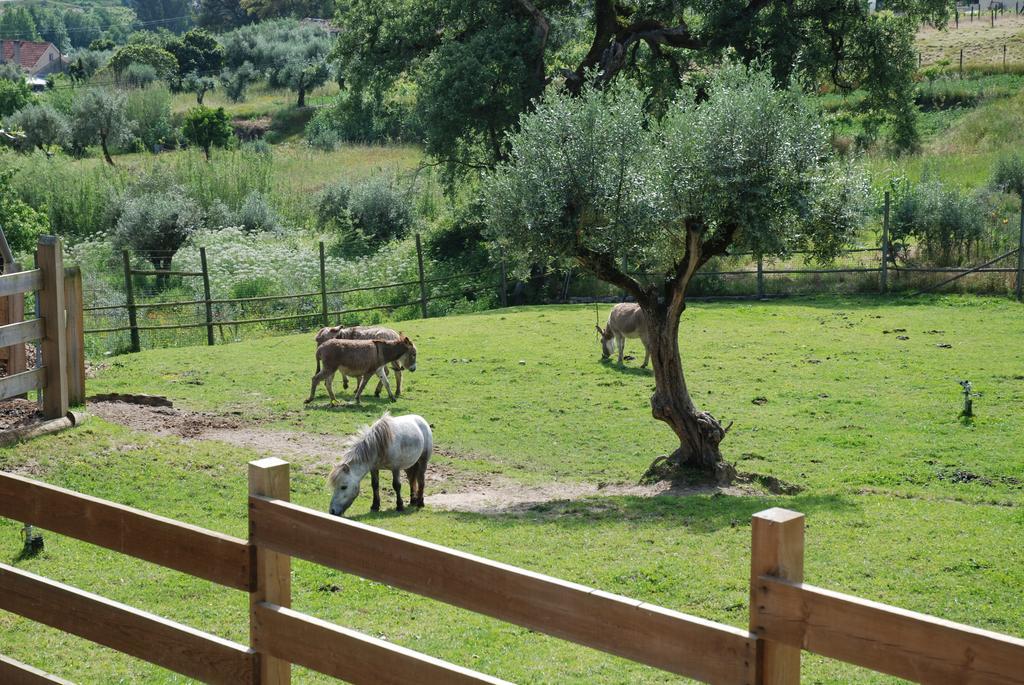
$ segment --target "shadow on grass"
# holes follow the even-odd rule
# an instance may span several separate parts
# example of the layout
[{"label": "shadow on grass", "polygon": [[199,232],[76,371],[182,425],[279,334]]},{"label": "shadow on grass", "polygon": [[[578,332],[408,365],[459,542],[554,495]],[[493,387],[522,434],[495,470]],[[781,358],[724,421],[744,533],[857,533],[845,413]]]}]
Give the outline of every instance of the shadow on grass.
[{"label": "shadow on grass", "polygon": [[[791,497],[750,497],[713,494],[709,495],[643,497],[634,496],[591,497],[582,499],[552,501],[484,513],[450,512],[452,518],[462,523],[475,523],[484,521],[501,526],[556,525],[562,528],[588,528],[602,523],[653,522],[679,526],[696,533],[713,533],[724,528],[748,526],[753,514],[776,506],[800,512],[811,518],[817,512],[825,511],[831,514],[856,511],[861,507],[856,501],[839,495],[807,495]],[[430,499],[427,493],[428,508]]]},{"label": "shadow on grass", "polygon": [[607,369],[623,374],[628,375],[648,377],[653,377],[653,371],[647,368],[635,367],[628,366],[624,363],[623,365],[619,365],[617,361],[608,358],[600,359],[600,364]]}]

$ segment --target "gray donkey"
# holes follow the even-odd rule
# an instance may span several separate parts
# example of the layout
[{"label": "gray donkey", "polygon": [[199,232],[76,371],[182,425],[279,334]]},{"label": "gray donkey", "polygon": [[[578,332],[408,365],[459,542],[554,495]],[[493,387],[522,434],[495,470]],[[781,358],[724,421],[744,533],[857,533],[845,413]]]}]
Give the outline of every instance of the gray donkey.
[{"label": "gray donkey", "polygon": [[[379,326],[339,326],[321,328],[315,339],[318,347],[324,342],[330,339],[399,341],[402,337],[400,333],[390,328]],[[400,397],[402,385],[402,374],[405,369],[411,369],[410,364],[415,367],[415,348],[411,359],[407,355],[390,363],[390,367],[394,370],[396,383],[395,395]],[[380,396],[383,385],[379,380],[374,392],[374,396]],[[343,389],[348,389],[348,376],[342,374]],[[317,372],[321,371],[319,358],[317,364]],[[386,367],[383,374],[387,375]]]},{"label": "gray donkey", "polygon": [[640,368],[646,368],[649,360],[647,323],[645,314],[637,303],[621,303],[614,306],[610,312],[606,328],[602,330],[600,326],[595,325],[600,337],[602,348],[602,358],[607,359],[612,355],[616,345],[618,349],[618,364],[622,364],[626,338],[639,338],[644,346],[645,356]]}]

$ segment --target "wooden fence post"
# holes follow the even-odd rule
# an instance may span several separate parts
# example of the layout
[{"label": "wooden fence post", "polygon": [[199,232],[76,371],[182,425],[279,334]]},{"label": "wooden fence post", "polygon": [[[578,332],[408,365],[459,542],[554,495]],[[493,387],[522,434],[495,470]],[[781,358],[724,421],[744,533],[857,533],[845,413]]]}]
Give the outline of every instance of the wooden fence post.
[{"label": "wooden fence post", "polygon": [[881,282],[880,287],[881,293],[886,294],[888,287],[888,280],[889,242],[889,234],[890,214],[891,198],[890,191],[886,191],[884,198],[883,231],[882,240]]},{"label": "wooden fence post", "polygon": [[65,270],[64,286],[65,292],[67,350],[67,369],[68,403],[72,406],[85,404],[84,328],[82,274],[78,265]]},{"label": "wooden fence post", "polygon": [[[779,508],[773,508],[753,515],[752,520],[751,574],[750,583],[750,615],[749,630],[760,635],[761,630],[759,617],[764,605],[762,598],[767,589],[759,579],[764,574],[799,582],[803,581],[804,541],[804,514]],[[758,639],[758,670],[762,673],[761,685],[800,685],[801,648],[766,640]]]},{"label": "wooden fence post", "polygon": [[126,302],[129,319],[131,342],[131,352],[140,352],[140,343],[133,287],[131,260],[128,250],[123,250],[124,280],[125,278]]},{"label": "wooden fence post", "polygon": [[207,330],[208,346],[215,345],[211,294],[208,265],[205,246],[200,248],[201,269],[203,282],[206,324]]},{"label": "wooden fence post", "polygon": [[1016,297],[1019,302],[1024,302],[1024,195],[1022,195],[1021,204],[1020,233],[1018,251],[1017,282],[1016,280]]},{"label": "wooden fence post", "polygon": [[423,263],[423,258],[420,233],[415,234],[415,241],[417,253],[419,276],[420,296],[422,314],[422,318],[428,318],[427,305],[427,300],[424,268]]},{"label": "wooden fence post", "polygon": [[43,416],[48,419],[63,418],[68,412],[67,360],[67,348],[64,289],[64,272],[61,241],[58,237],[46,235],[39,238],[37,249],[38,266],[42,272],[43,287],[37,293],[40,315],[44,322],[44,335],[41,346],[42,360],[45,371],[45,387],[43,393]]},{"label": "wooden fence post", "polygon": [[758,299],[764,299],[765,295],[764,278],[763,255],[757,255],[757,293]]},{"label": "wooden fence post", "polygon": [[328,306],[326,282],[326,272],[325,245],[323,241],[319,241],[319,246],[320,289],[321,299],[321,318],[323,327],[329,326],[328,317]]},{"label": "wooden fence post", "polygon": [[961,48],[959,54],[959,77],[962,81],[963,77],[963,48]]},{"label": "wooden fence post", "polygon": [[[250,594],[250,645],[259,652],[256,685],[288,685],[291,681],[291,663],[271,656],[260,648],[260,626],[256,619],[258,603],[265,601],[287,608],[291,606],[291,565],[289,556],[256,546],[254,560],[255,588]],[[290,501],[289,463],[274,457],[248,462],[249,495],[260,495]],[[253,520],[250,514],[250,542],[253,538]]]}]

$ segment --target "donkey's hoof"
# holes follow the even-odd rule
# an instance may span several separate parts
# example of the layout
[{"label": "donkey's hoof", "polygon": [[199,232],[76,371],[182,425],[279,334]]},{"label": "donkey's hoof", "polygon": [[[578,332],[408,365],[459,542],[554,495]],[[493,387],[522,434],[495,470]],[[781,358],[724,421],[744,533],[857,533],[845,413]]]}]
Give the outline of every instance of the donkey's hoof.
[{"label": "donkey's hoof", "polygon": [[313,400],[313,398],[306,398],[308,399],[304,400],[304,404],[308,404],[312,402]]}]

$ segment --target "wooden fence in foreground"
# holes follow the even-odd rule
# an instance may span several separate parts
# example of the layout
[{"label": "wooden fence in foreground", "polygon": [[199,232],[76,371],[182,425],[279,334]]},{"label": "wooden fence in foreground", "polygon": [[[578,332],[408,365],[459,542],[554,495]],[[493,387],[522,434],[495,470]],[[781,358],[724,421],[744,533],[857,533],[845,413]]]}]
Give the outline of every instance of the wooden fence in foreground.
[{"label": "wooden fence in foreground", "polygon": [[[81,271],[77,267],[65,269],[63,265],[61,240],[53,236],[40,236],[37,248],[35,269],[24,271],[16,264],[5,264],[5,274],[0,277],[0,299],[4,300],[5,319],[0,326],[0,349],[4,350],[7,375],[0,379],[0,400],[23,396],[33,390],[42,390],[44,417],[48,419],[62,418],[67,414],[69,405],[83,404],[85,399],[84,339]],[[26,369],[25,343],[40,340],[38,365],[32,369]],[[24,295],[35,291],[38,316],[24,321]]]},{"label": "wooden fence in foreground", "polygon": [[[753,515],[749,630],[744,630],[521,569],[289,503],[289,464],[271,457],[249,463],[249,539],[238,539],[0,471],[0,514],[249,593],[250,597],[250,646],[238,644],[0,563],[0,608],[115,649],[201,681],[213,683],[280,685],[290,682],[291,663],[357,684],[431,683],[440,685],[505,682],[291,610],[291,557],[298,557],[677,674],[712,683],[786,685],[799,682],[801,649],[915,681],[933,683],[1024,683],[1024,640],[990,632],[803,584],[804,515],[776,508]],[[7,683],[67,683],[31,667],[0,655],[0,681]]]}]

